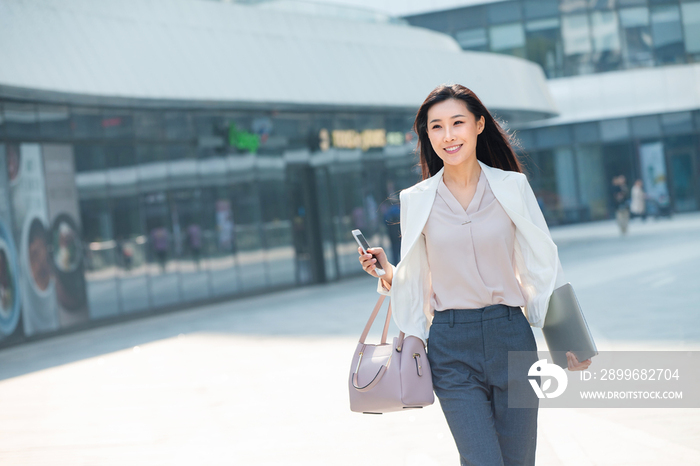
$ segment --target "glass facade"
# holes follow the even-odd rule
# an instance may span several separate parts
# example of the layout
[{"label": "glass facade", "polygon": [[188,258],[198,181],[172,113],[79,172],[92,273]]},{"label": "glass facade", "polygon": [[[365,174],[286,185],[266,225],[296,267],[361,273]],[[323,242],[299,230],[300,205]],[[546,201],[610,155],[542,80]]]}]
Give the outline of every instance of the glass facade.
[{"label": "glass facade", "polygon": [[[649,207],[652,211],[664,195],[675,211],[696,211],[700,206],[700,111],[634,117],[523,130],[516,133],[524,148],[522,156],[529,173],[531,183],[550,225],[610,218],[613,214],[611,179],[624,174],[630,187],[635,179],[642,179],[651,198]],[[655,170],[655,175],[649,175],[649,169]]]},{"label": "glass facade", "polygon": [[463,49],[507,54],[525,58],[542,66],[548,78],[581,75],[607,71],[629,69],[679,63],[692,63],[700,60],[700,1],[674,0],[663,1],[647,0],[612,0],[584,2],[577,0],[521,0],[507,1],[405,17],[410,24],[446,33],[454,37]]},{"label": "glass facade", "polygon": [[[60,233],[73,225],[76,241],[69,250],[81,252],[80,285],[67,291],[84,293],[81,319],[61,319],[58,265],[50,261],[46,268],[49,282],[44,293],[35,293],[37,277],[26,273],[19,280],[26,315],[39,313],[39,304],[50,315],[34,327],[16,321],[14,329],[0,328],[0,339],[6,341],[94,320],[278,288],[322,282],[360,273],[352,229],[361,228],[371,243],[390,249],[398,220],[391,217],[400,191],[419,180],[413,154],[412,113],[392,111],[368,113],[145,109],[38,104],[30,102],[0,101],[0,167],[0,197],[10,201],[4,210],[0,204],[0,233],[9,232],[9,240],[0,239],[0,250],[13,241],[20,264],[29,251],[22,243],[27,235],[27,212],[32,212],[50,232],[54,212],[72,211],[70,223],[56,227]],[[52,189],[53,166],[69,166],[69,176]],[[53,209],[50,192],[59,193],[64,204]],[[23,199],[37,197],[32,209]]]}]

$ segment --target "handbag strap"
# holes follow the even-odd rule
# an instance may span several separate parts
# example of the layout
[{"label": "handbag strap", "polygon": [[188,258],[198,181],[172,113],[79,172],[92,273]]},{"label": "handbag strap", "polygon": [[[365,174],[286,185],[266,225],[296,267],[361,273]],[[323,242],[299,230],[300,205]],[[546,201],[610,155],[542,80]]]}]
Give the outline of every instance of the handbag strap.
[{"label": "handbag strap", "polygon": [[[378,300],[361,335],[359,342],[364,344],[367,336],[372,326],[386,297],[385,295],[381,295]],[[381,344],[386,344],[387,340],[388,331],[391,319],[392,310],[390,302],[388,308],[382,334]],[[402,344],[405,337],[404,332],[400,332],[397,347],[397,351],[401,351]]]}]

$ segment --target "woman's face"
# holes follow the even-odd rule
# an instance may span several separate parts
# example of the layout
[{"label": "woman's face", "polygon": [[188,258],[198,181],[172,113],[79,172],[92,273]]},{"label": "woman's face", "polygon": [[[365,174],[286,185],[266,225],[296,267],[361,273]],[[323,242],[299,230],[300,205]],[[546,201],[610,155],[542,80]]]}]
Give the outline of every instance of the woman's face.
[{"label": "woman's face", "polygon": [[484,129],[484,120],[483,115],[478,121],[468,109],[463,101],[455,99],[449,99],[432,106],[427,113],[427,131],[432,146],[436,153],[443,161],[445,165],[460,165],[472,157],[476,157],[476,149],[477,137]]}]

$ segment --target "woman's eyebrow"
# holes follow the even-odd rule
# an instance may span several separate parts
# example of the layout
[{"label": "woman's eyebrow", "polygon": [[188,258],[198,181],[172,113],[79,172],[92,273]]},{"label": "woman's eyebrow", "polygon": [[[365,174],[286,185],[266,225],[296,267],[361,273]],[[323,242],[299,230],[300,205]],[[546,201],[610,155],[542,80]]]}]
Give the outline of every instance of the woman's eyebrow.
[{"label": "woman's eyebrow", "polygon": [[[464,118],[466,116],[459,114],[451,117],[450,119],[454,119],[460,117]],[[434,119],[430,121],[429,124],[431,124],[435,122],[439,122],[441,120],[439,119]]]}]

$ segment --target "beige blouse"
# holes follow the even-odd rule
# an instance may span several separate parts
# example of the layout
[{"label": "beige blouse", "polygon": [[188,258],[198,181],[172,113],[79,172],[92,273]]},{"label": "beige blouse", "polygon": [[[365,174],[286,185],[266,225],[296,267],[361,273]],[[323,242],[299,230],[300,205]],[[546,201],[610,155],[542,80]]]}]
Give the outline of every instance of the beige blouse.
[{"label": "beige blouse", "polygon": [[466,211],[441,180],[430,214],[423,231],[426,241],[428,261],[432,278],[433,295],[431,299],[433,308],[437,311],[449,309],[475,309],[494,304],[503,304],[511,306],[525,306],[526,300],[515,275],[514,259],[515,226],[494,196],[482,170],[478,181],[476,191]]}]

